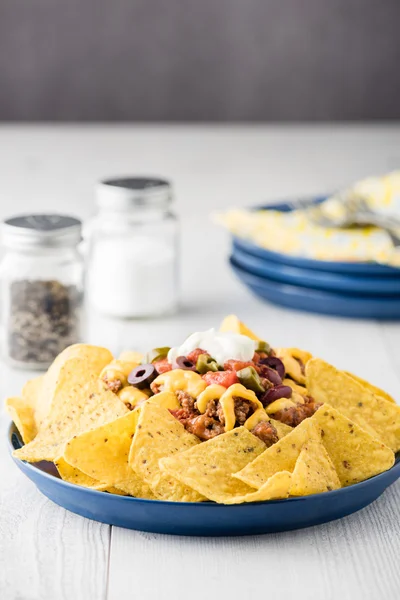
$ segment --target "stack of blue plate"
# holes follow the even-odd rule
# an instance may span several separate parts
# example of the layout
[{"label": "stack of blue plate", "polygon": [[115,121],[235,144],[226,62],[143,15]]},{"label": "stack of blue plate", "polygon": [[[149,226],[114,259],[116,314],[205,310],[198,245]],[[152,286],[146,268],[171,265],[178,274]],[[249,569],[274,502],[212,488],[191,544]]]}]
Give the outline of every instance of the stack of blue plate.
[{"label": "stack of blue plate", "polygon": [[[264,249],[251,242],[234,236],[230,264],[237,277],[259,297],[280,305],[310,312],[358,318],[391,319],[400,319],[400,269],[374,263],[329,262],[291,256]],[[290,210],[289,205],[279,204],[262,208],[286,211]]]}]

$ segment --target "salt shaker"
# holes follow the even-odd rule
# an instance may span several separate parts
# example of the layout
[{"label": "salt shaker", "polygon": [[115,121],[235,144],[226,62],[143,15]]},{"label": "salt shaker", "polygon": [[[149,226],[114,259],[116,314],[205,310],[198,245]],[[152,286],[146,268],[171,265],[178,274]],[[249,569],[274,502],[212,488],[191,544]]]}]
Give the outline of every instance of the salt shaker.
[{"label": "salt shaker", "polygon": [[83,277],[83,260],[78,248],[81,238],[81,222],[74,217],[48,214],[33,214],[6,219],[2,225],[2,240],[5,251],[0,267],[2,344],[3,356],[11,366],[33,369],[46,369],[57,355],[69,345],[81,341],[82,335]]},{"label": "salt shaker", "polygon": [[157,316],[169,314],[176,309],[178,292],[177,257],[178,221],[171,209],[172,199],[172,191],[170,183],[164,179],[140,177],[129,177],[103,180],[97,187],[97,203],[98,213],[88,228],[88,258],[87,287],[89,303],[98,312],[109,316],[123,318],[135,318]]}]

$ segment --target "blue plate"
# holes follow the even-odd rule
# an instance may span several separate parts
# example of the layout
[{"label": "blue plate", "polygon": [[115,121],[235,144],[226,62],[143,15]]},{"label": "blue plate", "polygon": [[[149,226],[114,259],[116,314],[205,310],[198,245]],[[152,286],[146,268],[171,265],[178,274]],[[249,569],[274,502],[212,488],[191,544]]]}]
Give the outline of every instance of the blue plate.
[{"label": "blue plate", "polygon": [[[383,265],[377,263],[355,262],[339,262],[323,261],[305,258],[296,257],[265,249],[251,242],[235,236],[232,236],[234,248],[238,248],[265,260],[299,268],[327,271],[335,273],[342,273],[372,276],[390,276],[399,277],[400,269]],[[271,205],[254,207],[254,210],[278,210],[284,212],[288,212],[292,209],[289,204],[283,202]],[[326,199],[326,197],[315,197],[316,205]]]},{"label": "blue plate", "polygon": [[357,275],[318,271],[314,269],[305,269],[263,259],[248,253],[235,246],[233,249],[232,258],[239,267],[253,274],[283,283],[300,286],[310,287],[316,289],[376,296],[400,295],[400,270],[397,277],[378,276],[380,278]]},{"label": "blue plate", "polygon": [[230,264],[234,272],[241,282],[245,284],[253,293],[262,298],[279,305],[307,312],[347,317],[386,320],[400,319],[400,296],[368,296],[330,292],[286,284],[252,274],[238,266],[231,257]]},{"label": "blue plate", "polygon": [[[26,476],[30,478],[44,495],[57,504],[77,514],[101,522],[122,527],[150,532],[166,534],[205,536],[216,536],[260,534],[292,530],[320,524],[344,517],[365,507],[375,500],[393,483],[400,477],[400,460],[390,470],[358,484],[338,490],[310,496],[274,501],[228,506],[208,502],[200,503],[187,503],[146,500],[114,495],[85,488],[68,483],[49,473],[48,469],[49,463],[30,464],[14,459],[17,465]],[[11,425],[9,431],[9,440],[10,450],[19,448],[22,444],[15,426]]]}]

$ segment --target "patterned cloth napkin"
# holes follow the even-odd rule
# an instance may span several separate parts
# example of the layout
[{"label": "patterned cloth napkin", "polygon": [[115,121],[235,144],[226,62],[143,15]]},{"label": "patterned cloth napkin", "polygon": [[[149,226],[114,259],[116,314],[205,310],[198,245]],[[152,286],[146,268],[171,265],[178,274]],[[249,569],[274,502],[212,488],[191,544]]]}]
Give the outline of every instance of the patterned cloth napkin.
[{"label": "patterned cloth napkin", "polygon": [[[294,256],[330,261],[375,262],[400,267],[400,246],[396,248],[387,232],[375,227],[358,227],[342,229],[321,226],[311,222],[307,214],[307,210],[297,210],[286,213],[273,210],[262,210],[256,211],[234,209],[214,216],[216,222],[222,225],[234,234],[269,250]],[[400,170],[381,177],[371,177],[356,183],[348,191],[362,196],[373,210],[400,218]],[[323,211],[334,216],[338,215],[343,210],[342,201],[335,195],[322,202]]]}]

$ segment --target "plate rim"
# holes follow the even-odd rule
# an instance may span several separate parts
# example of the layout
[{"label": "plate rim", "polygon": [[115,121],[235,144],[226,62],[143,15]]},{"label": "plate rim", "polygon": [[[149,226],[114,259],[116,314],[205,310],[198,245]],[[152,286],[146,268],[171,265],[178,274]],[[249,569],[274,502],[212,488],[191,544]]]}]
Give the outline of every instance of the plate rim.
[{"label": "plate rim", "polygon": [[231,268],[239,279],[243,278],[242,284],[253,286],[263,290],[270,289],[271,286],[275,287],[277,291],[283,294],[291,293],[291,297],[302,295],[312,296],[314,300],[346,301],[361,302],[365,305],[375,303],[381,304],[394,303],[400,304],[400,295],[389,295],[375,296],[359,293],[349,293],[344,291],[340,291],[320,289],[283,282],[260,276],[250,272],[235,263],[232,254],[228,259]]},{"label": "plate rim", "polygon": [[[129,502],[150,503],[161,507],[166,505],[171,506],[200,506],[207,509],[226,509],[237,510],[243,507],[248,507],[252,505],[263,505],[267,506],[298,503],[320,498],[325,497],[327,493],[331,499],[341,494],[351,491],[358,491],[385,477],[394,470],[398,476],[392,483],[400,477],[400,452],[395,457],[395,462],[391,468],[365,480],[349,486],[338,489],[311,495],[279,499],[229,505],[210,501],[204,502],[176,502],[167,500],[147,499],[128,496],[109,494],[107,496],[107,501],[111,498],[119,502]],[[56,485],[73,490],[79,490],[80,492],[101,497],[105,492],[81,486],[65,481],[37,468],[32,464],[13,456],[13,450],[15,450],[12,440],[13,435],[17,435],[21,443],[22,440],[17,427],[12,420],[7,428],[7,441],[9,452],[13,461],[14,461],[18,467],[18,463],[22,464],[23,468],[19,467],[22,472],[24,468],[47,480],[51,481]]]}]

